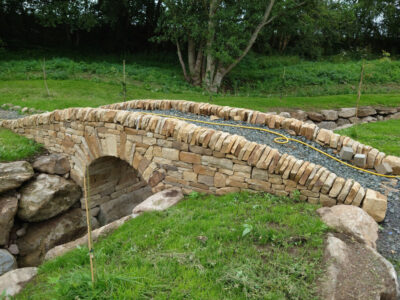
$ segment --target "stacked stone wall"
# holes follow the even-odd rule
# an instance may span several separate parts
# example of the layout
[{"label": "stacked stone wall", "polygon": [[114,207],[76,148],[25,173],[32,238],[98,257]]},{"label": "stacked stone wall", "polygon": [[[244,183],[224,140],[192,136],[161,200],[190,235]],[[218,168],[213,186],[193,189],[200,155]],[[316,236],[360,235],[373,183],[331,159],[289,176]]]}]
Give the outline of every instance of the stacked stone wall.
[{"label": "stacked stone wall", "polygon": [[[284,129],[293,135],[305,136],[308,140],[316,142],[323,146],[332,148],[336,151],[340,151],[342,147],[347,146],[352,147],[354,154],[364,154],[366,157],[366,163],[365,167],[369,169],[375,169],[384,162],[389,164],[395,175],[400,175],[400,158],[395,156],[387,155],[377,149],[359,142],[348,137],[340,135],[328,129],[321,128],[314,124],[299,120],[295,118],[288,118],[283,116],[270,113],[265,113],[248,109],[236,108],[203,103],[180,100],[135,100],[131,101],[103,106],[103,108],[124,110],[129,109],[140,109],[151,110],[155,109],[166,110],[174,109],[183,112],[188,112],[201,115],[210,116],[214,116],[228,120],[244,121],[253,124],[262,124],[274,129]],[[392,109],[398,111],[394,108]]]},{"label": "stacked stone wall", "polygon": [[[40,115],[29,116],[22,119],[1,121],[0,125],[42,143],[51,152],[65,153],[70,157],[72,178],[82,185],[86,167],[99,158],[109,156],[120,158],[133,167],[154,193],[172,186],[180,186],[185,193],[196,191],[206,193],[222,194],[246,190],[267,192],[277,195],[288,196],[295,191],[299,191],[301,200],[328,206],[342,203],[360,206],[378,221],[384,220],[387,204],[387,197],[370,189],[364,189],[358,182],[338,176],[322,166],[298,159],[268,146],[248,141],[244,137],[198,126],[179,120],[135,112],[95,108],[70,108]],[[167,109],[171,108],[202,114],[212,114],[227,118],[239,117],[252,123],[266,124],[290,129],[326,143],[333,135],[296,120],[283,118],[247,110],[181,101],[134,101],[129,103],[114,105],[120,109],[132,107],[151,109]]]}]

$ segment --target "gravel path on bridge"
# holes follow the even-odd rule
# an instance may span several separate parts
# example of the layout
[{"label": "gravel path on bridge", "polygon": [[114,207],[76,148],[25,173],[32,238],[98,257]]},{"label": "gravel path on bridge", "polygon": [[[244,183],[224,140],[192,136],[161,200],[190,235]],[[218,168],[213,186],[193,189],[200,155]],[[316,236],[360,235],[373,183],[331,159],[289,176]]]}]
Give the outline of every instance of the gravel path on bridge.
[{"label": "gravel path on bridge", "polygon": [[9,110],[4,110],[0,109],[0,120],[3,119],[15,119],[24,117],[24,115],[20,115],[18,112]]},{"label": "gravel path on bridge", "polygon": [[[276,136],[265,132],[247,129],[229,127],[199,123],[191,122],[200,126],[208,127],[230,133],[244,136],[250,141],[264,144],[277,149],[282,153],[286,152],[300,159],[306,160],[324,166],[331,171],[344,178],[351,178],[359,182],[365,188],[370,188],[379,191],[388,196],[388,210],[385,220],[380,224],[381,228],[377,245],[379,252],[388,258],[396,259],[400,259],[400,201],[399,197],[400,183],[398,180],[381,177],[362,172],[345,166],[309,148],[294,142],[290,142],[287,144],[277,144],[273,140]],[[209,117],[196,115],[191,113],[183,113],[179,111],[173,110],[166,111],[162,110],[154,110],[153,113],[167,114],[173,116],[184,117],[196,120],[206,121],[210,121]],[[296,138],[312,145],[334,156],[338,157],[338,155],[334,154],[333,149],[322,147],[318,143],[310,141],[303,137],[297,136]],[[248,123],[222,119],[212,121],[215,123],[226,124],[241,124],[249,126]],[[274,131],[282,134],[286,136],[293,137],[284,130],[279,130],[275,129]],[[269,128],[264,125],[251,125],[251,126]],[[148,111],[135,109],[133,111],[150,112]]]}]

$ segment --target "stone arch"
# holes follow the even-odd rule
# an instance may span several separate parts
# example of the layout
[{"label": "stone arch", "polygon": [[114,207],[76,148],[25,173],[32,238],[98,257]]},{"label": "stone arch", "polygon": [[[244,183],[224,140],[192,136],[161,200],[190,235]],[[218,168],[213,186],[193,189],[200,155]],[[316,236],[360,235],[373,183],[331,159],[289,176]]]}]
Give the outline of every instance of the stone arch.
[{"label": "stone arch", "polygon": [[[90,207],[101,225],[107,224],[122,217],[130,214],[135,206],[140,203],[153,194],[151,188],[139,173],[139,172],[126,162],[114,156],[103,156],[92,161],[88,167],[88,173],[90,192]],[[81,199],[82,208],[85,207],[84,199]]]}]

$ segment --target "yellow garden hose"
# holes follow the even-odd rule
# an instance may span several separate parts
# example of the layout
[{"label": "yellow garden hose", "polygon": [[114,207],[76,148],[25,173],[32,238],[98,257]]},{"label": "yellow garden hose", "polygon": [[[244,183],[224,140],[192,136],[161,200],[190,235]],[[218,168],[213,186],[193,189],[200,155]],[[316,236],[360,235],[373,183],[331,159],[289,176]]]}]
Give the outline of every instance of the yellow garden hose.
[{"label": "yellow garden hose", "polygon": [[285,144],[291,141],[296,142],[303,145],[308,147],[328,157],[344,165],[357,170],[374,175],[387,178],[400,178],[400,175],[385,175],[354,166],[339,159],[315,147],[300,140],[288,137],[284,135],[274,131],[264,128],[234,124],[220,123],[193,119],[164,114],[156,113],[144,112],[142,113],[158,116],[177,119],[187,121],[206,124],[220,126],[232,127],[239,128],[255,130],[267,132],[278,136],[273,141],[279,144]]}]

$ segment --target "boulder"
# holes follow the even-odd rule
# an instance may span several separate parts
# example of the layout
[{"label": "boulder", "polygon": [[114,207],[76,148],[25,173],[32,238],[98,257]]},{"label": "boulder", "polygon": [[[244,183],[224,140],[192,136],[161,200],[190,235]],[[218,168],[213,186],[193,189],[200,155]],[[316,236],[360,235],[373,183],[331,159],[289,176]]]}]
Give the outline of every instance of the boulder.
[{"label": "boulder", "polygon": [[337,205],[329,208],[325,207],[319,208],[317,211],[323,222],[330,227],[338,231],[352,236],[358,240],[376,249],[376,241],[378,238],[378,225],[373,218],[360,208],[352,205]]},{"label": "boulder", "polygon": [[38,269],[34,267],[29,267],[27,268],[22,268],[11,271],[5,274],[0,277],[0,295],[4,294],[4,296],[8,296],[10,297],[14,296],[22,291],[23,287],[34,278],[37,274]]},{"label": "boulder", "polygon": [[397,113],[387,116],[383,119],[387,120],[396,120],[400,119],[400,112],[397,112]]},{"label": "boulder", "polygon": [[133,209],[132,213],[135,214],[142,213],[140,212],[159,211],[164,210],[176,204],[182,200],[184,196],[181,189],[177,188],[172,188],[157,193],[148,198],[140,204]]},{"label": "boulder", "polygon": [[375,109],[377,110],[378,114],[385,115],[389,114],[393,114],[397,112],[397,109],[394,107],[376,107]]},{"label": "boulder", "polygon": [[0,163],[0,193],[13,189],[17,188],[22,185],[22,183],[30,179],[34,174],[33,168],[28,162],[24,161],[16,161],[18,162],[4,163]]},{"label": "boulder", "polygon": [[321,113],[313,112],[308,112],[308,118],[312,120],[312,121],[319,122],[324,121],[325,119],[325,118]]},{"label": "boulder", "polygon": [[338,112],[334,110],[321,110],[321,113],[324,117],[326,121],[336,121],[338,118]]},{"label": "boulder", "polygon": [[317,124],[319,128],[327,129],[331,130],[337,128],[337,124],[335,122],[331,121],[325,121],[321,122]]},{"label": "boulder", "polygon": [[[17,239],[17,243],[20,253],[18,264],[23,267],[39,265],[43,260],[44,256],[48,250],[56,246],[75,239],[83,235],[87,232],[86,219],[85,211],[79,208],[74,208],[63,214],[46,221],[30,224],[25,235]],[[92,217],[92,228],[95,229],[98,227],[98,223],[96,219]]]},{"label": "boulder", "polygon": [[65,155],[59,154],[49,154],[51,155],[41,156],[34,161],[33,166],[34,169],[44,173],[53,174],[63,175],[69,172],[70,170],[70,164],[67,157]]},{"label": "boulder", "polygon": [[4,245],[8,243],[9,234],[12,227],[14,223],[14,217],[17,211],[18,207],[18,200],[16,195],[9,194],[0,196],[0,245]]},{"label": "boulder", "polygon": [[4,249],[0,249],[0,275],[1,275],[12,270],[17,268],[17,263],[13,255],[8,252],[8,251]]},{"label": "boulder", "polygon": [[291,116],[292,115],[288,112],[280,112],[279,115],[280,116],[287,118],[290,118]]},{"label": "boulder", "polygon": [[301,110],[297,110],[295,111],[290,113],[291,117],[299,120],[303,121],[307,120],[308,115],[307,114],[305,111]]},{"label": "boulder", "polygon": [[376,110],[373,107],[369,106],[365,106],[363,107],[359,107],[358,111],[358,115],[356,116],[363,118],[361,117],[365,117],[377,114]]},{"label": "boulder", "polygon": [[396,273],[392,265],[374,249],[364,244],[359,243],[344,235],[336,235],[328,234],[324,256],[324,260],[326,267],[326,273],[319,282],[320,299],[339,300],[346,299],[360,299],[379,300],[383,299],[388,300],[398,300],[398,285]]},{"label": "boulder", "polygon": [[336,123],[338,127],[350,124],[350,121],[347,119],[343,118],[339,118]]},{"label": "boulder", "polygon": [[356,108],[341,108],[338,112],[338,116],[341,118],[347,118],[345,119],[352,117],[354,117],[356,113]]},{"label": "boulder", "polygon": [[[88,238],[87,234],[80,238],[70,242],[55,247],[51,249],[47,252],[45,256],[45,260],[53,259],[66,253],[74,249],[79,246],[88,245]],[[95,243],[99,238],[107,235],[111,233],[117,229],[129,220],[140,215],[129,215],[92,231],[92,239]]]},{"label": "boulder", "polygon": [[128,215],[130,215],[135,207],[153,194],[150,186],[145,187],[121,196],[116,199],[106,202],[100,206],[100,211],[98,215],[98,219],[101,225],[104,225]]},{"label": "boulder", "polygon": [[18,217],[23,220],[31,222],[43,221],[59,214],[67,210],[80,199],[81,193],[80,187],[72,181],[56,175],[40,174],[36,179],[25,186],[21,190],[22,197],[21,195],[18,212]]}]

